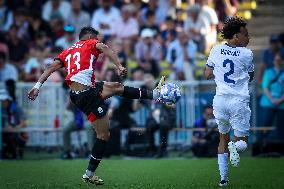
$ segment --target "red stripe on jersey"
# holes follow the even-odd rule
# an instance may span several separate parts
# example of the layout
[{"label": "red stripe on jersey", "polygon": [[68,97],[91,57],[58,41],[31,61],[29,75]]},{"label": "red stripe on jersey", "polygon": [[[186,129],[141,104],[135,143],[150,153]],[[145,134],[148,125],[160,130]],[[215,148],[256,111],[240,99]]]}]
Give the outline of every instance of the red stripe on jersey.
[{"label": "red stripe on jersey", "polygon": [[97,120],[98,118],[92,111],[87,117],[88,121],[92,123],[93,122]]}]

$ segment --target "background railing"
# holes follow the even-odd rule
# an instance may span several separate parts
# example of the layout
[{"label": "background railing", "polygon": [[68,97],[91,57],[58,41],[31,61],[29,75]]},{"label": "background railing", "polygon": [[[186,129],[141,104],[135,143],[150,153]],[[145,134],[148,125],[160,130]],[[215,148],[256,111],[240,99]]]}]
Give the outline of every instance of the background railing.
[{"label": "background railing", "polygon": [[[27,129],[31,131],[29,135],[28,146],[55,146],[62,143],[62,135],[61,130],[72,118],[72,113],[66,110],[66,106],[68,102],[69,95],[67,91],[62,88],[62,84],[45,83],[41,89],[38,99],[32,102],[27,97],[27,93],[34,84],[32,83],[17,83],[17,99],[19,106],[25,111],[27,118]],[[177,128],[189,128],[193,126],[195,120],[202,116],[202,109],[204,105],[211,104],[215,93],[215,85],[214,81],[193,81],[191,82],[177,82],[182,91],[182,96],[176,107],[176,122]],[[190,143],[191,135],[191,131],[181,131],[171,132],[169,138],[169,143],[177,142],[184,143]],[[145,108],[143,108],[132,114],[139,127],[145,127],[145,123],[150,111]],[[251,108],[252,110],[251,125],[256,126],[256,107],[257,103],[256,100],[255,84],[250,84],[251,100]],[[78,136],[73,133],[72,140],[74,144],[78,144]],[[80,132],[82,143],[82,141],[86,141],[86,133]],[[55,128],[55,123],[57,119],[59,122],[59,128]],[[122,132],[122,142],[125,141],[125,132]],[[133,85],[133,83],[126,83],[126,85]]]}]

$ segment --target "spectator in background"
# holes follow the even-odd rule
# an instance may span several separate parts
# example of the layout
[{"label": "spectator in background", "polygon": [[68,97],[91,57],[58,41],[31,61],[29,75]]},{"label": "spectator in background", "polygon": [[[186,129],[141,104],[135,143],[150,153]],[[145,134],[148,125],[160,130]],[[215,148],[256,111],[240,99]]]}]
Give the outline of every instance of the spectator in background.
[{"label": "spectator in background", "polygon": [[17,32],[18,34],[18,28],[16,25],[12,25],[9,30],[8,34],[7,43],[9,50],[9,56],[10,62],[14,65],[19,69],[21,69],[27,57],[28,53],[28,47],[26,43],[18,37]]},{"label": "spectator in background", "polygon": [[126,53],[124,48],[123,47],[123,41],[120,39],[116,39],[112,41],[111,48],[117,55],[119,58],[120,62],[123,67],[127,67],[128,54]]},{"label": "spectator in background", "polygon": [[188,15],[188,17],[185,22],[184,26],[184,30],[193,40],[197,45],[198,47],[198,51],[202,53],[204,53],[206,48],[206,35],[208,35],[209,34],[211,30],[210,25],[207,19],[201,16],[200,15],[201,7],[197,4],[190,6],[187,11]]},{"label": "spectator in background", "polygon": [[65,27],[64,25],[64,36],[56,40],[55,45],[59,47],[62,47],[64,49],[71,47],[75,42],[75,30],[74,26],[70,25],[66,25]]},{"label": "spectator in background", "polygon": [[6,56],[6,54],[5,53],[0,51],[0,82],[4,82],[8,80],[12,80],[17,81],[18,79],[18,72],[15,66],[6,62],[7,61]]},{"label": "spectator in background", "polygon": [[113,34],[112,31],[112,25],[115,20],[116,19],[120,18],[120,12],[117,8],[113,6],[113,0],[100,0],[101,8],[98,9],[94,11],[91,22],[91,25],[92,27],[97,29],[103,36],[107,38],[111,36]]},{"label": "spectator in background", "polygon": [[155,76],[153,77],[158,77],[160,72],[160,62],[162,53],[161,49],[161,45],[154,39],[154,32],[150,29],[147,28],[142,30],[141,35],[141,39],[136,43],[135,48],[135,56],[139,66],[140,67],[146,72],[148,72]]},{"label": "spectator in background", "polygon": [[274,61],[275,55],[279,53],[280,48],[280,44],[279,39],[277,35],[272,35],[270,38],[270,47],[264,50],[262,56],[262,61],[259,65],[258,70],[258,74],[257,81],[260,85],[262,83],[263,75],[266,69],[269,69],[274,67]]},{"label": "spectator in background", "polygon": [[217,130],[217,126],[213,113],[213,107],[210,105],[206,106],[205,105],[203,112],[203,116],[194,123],[194,128],[199,129],[206,129],[203,131],[195,131],[193,132],[192,141],[192,149],[194,156],[201,157],[215,157],[217,153],[217,149],[219,141],[219,134]]},{"label": "spectator in background", "polygon": [[29,27],[29,14],[31,14],[27,10],[23,8],[18,8],[14,13],[14,22],[13,24],[17,26],[17,36],[21,39],[25,41],[26,41],[30,40]]},{"label": "spectator in background", "polygon": [[284,121],[284,84],[283,86],[284,80],[284,56],[279,53],[277,53],[274,57],[274,67],[270,68],[265,71],[262,83],[262,86],[264,94],[262,96],[260,103],[260,104],[262,108],[263,117],[262,115],[263,121],[263,126],[273,126],[274,122],[276,127],[276,132],[278,136],[277,139],[284,139],[284,129],[283,125]]},{"label": "spectator in background", "polygon": [[[148,156],[153,156],[157,154],[156,158],[157,157],[159,158],[167,156],[167,152],[168,136],[169,130],[170,130],[175,127],[176,123],[175,117],[176,115],[176,111],[174,107],[169,107],[164,104],[159,104],[153,101],[142,101],[142,102],[150,111],[149,117],[146,122],[146,131],[148,146]],[[156,84],[153,75],[149,74],[145,74],[144,80],[146,84],[142,87],[144,87],[151,90],[155,88]],[[156,148],[154,137],[155,132],[158,131],[159,129],[160,134],[159,149]]]},{"label": "spectator in background", "polygon": [[39,48],[30,48],[29,51],[29,57],[25,65],[24,64],[24,69],[23,80],[26,82],[36,82],[38,79],[41,73],[40,72],[40,66],[43,59],[41,51],[43,50]]},{"label": "spectator in background", "polygon": [[171,77],[171,79],[183,80],[187,79],[188,80],[193,80],[193,68],[195,65],[195,59],[197,51],[197,46],[188,36],[184,31],[180,31],[179,33],[178,31],[178,39],[175,40],[169,44],[167,52],[166,59],[169,64],[170,67],[173,72],[170,77]]},{"label": "spectator in background", "polygon": [[139,26],[137,21],[132,15],[134,11],[135,13],[135,8],[134,6],[129,4],[130,5],[124,5],[121,9],[121,16],[114,20],[114,22],[112,26],[112,32],[115,37],[121,40],[122,40],[123,45],[128,56],[129,55],[130,55],[132,48],[131,43],[132,45],[132,41],[136,40],[138,36],[139,32]]},{"label": "spectator in background", "polygon": [[67,109],[73,113],[73,120],[68,123],[67,126],[64,127],[63,132],[63,153],[61,157],[63,159],[72,159],[74,156],[72,152],[71,141],[71,133],[75,131],[79,131],[83,129],[84,127],[84,116],[82,112],[73,104],[72,103],[70,99],[68,104]]},{"label": "spectator in background", "polygon": [[65,31],[64,33],[64,21],[62,17],[63,16],[57,15],[53,15],[50,20],[49,22],[51,29],[53,33],[53,37],[52,39],[53,43],[55,41],[64,35]]},{"label": "spectator in background", "polygon": [[[54,57],[57,57],[59,53],[60,53],[64,50],[63,49],[62,47],[53,47],[49,53],[45,58],[41,66],[41,72],[43,73],[46,68],[53,63],[54,59]],[[52,73],[47,80],[49,82],[59,83],[62,82],[65,77],[66,72],[63,70],[59,70],[57,71]]]},{"label": "spectator in background", "polygon": [[9,8],[5,6],[5,0],[0,0],[0,31],[6,31],[4,32],[8,31],[13,22],[13,15],[12,11],[8,9]]},{"label": "spectator in background", "polygon": [[141,22],[142,24],[146,24],[147,20],[147,16],[146,16],[148,11],[150,11],[154,13],[155,15],[154,19],[155,17],[154,23],[158,25],[162,23],[165,19],[167,15],[167,9],[164,9],[158,6],[158,0],[149,0],[148,5],[148,6],[142,9],[141,12]]},{"label": "spectator in background", "polygon": [[67,20],[68,16],[70,15],[71,7],[69,2],[64,0],[48,0],[43,6],[42,17],[44,20],[49,21],[55,16],[57,17],[61,17],[65,20]]},{"label": "spectator in background", "polygon": [[158,35],[160,30],[159,31],[159,26],[160,25],[156,24],[155,19],[156,16],[154,11],[150,10],[149,9],[146,13],[146,19],[144,23],[144,24],[141,25],[140,30],[140,34],[141,32],[141,31],[147,28],[151,29],[154,33],[154,36],[157,36]]},{"label": "spectator in background", "polygon": [[70,14],[67,19],[67,24],[71,25],[75,27],[75,36],[79,36],[79,33],[82,27],[86,26],[90,26],[90,15],[86,12],[82,10],[82,5],[80,0],[71,0],[71,10]]},{"label": "spectator in background", "polygon": [[238,0],[213,0],[214,6],[215,4],[215,9],[218,16],[219,21],[218,28],[220,31],[223,27],[223,23],[225,22],[225,20],[236,15],[238,8],[239,5]]},{"label": "spectator in background", "polygon": [[13,99],[12,98],[7,92],[5,89],[1,89],[0,92],[0,99],[2,106],[2,125],[1,125],[3,133],[3,141],[4,147],[2,153],[3,151],[3,156],[1,156],[5,159],[22,159],[25,145],[28,139],[27,133],[19,132],[17,132],[18,130],[26,127],[26,117],[24,113],[20,107],[17,104],[13,103]]},{"label": "spectator in background", "polygon": [[207,20],[210,25],[210,31],[207,33],[206,38],[206,51],[209,52],[209,51],[213,45],[217,42],[217,27],[219,20],[218,22],[218,17],[215,10],[208,5],[212,4],[212,0],[199,0],[199,2],[201,6],[201,10],[199,14],[199,16]]},{"label": "spectator in background", "polygon": [[41,14],[38,12],[31,12],[31,14],[29,16],[29,25],[28,32],[30,36],[31,40],[35,40],[37,33],[45,33],[49,38],[53,38],[53,33],[49,24],[49,23],[41,18]]},{"label": "spectator in background", "polygon": [[164,40],[166,45],[167,43],[167,45],[174,40],[177,36],[176,25],[174,19],[172,17],[168,16],[167,18],[166,16],[165,27],[161,32],[161,34],[160,34],[163,40],[163,42]]}]

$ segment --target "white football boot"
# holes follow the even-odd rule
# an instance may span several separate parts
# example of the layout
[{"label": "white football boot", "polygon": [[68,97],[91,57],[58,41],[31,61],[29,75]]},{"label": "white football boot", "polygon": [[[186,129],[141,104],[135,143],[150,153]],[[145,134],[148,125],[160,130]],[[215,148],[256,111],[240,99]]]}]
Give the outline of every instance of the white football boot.
[{"label": "white football boot", "polygon": [[[153,91],[153,92],[155,96],[160,96],[161,88],[165,82],[165,76],[162,76],[157,86]],[[156,99],[157,102],[161,102],[162,101],[160,97]]]},{"label": "white football boot", "polygon": [[237,150],[237,148],[234,142],[232,141],[228,143],[228,147],[230,154],[230,161],[233,167],[238,167],[238,166],[240,162],[240,158],[239,154]]}]

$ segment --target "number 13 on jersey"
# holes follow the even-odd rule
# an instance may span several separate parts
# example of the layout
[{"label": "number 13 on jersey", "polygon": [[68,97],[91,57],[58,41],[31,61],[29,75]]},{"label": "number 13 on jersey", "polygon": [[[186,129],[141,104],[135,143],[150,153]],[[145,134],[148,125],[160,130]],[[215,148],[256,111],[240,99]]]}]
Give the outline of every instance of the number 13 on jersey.
[{"label": "number 13 on jersey", "polygon": [[[73,73],[75,71],[77,71],[81,69],[81,65],[80,63],[81,57],[80,52],[76,52],[73,54],[68,54],[65,59],[66,62],[67,60],[68,67],[67,65],[68,74]],[[93,65],[93,60],[94,62],[95,57],[92,53],[91,55],[89,65],[89,69],[92,69]],[[76,64],[76,68],[75,70],[71,64],[74,63],[75,66]]]}]

